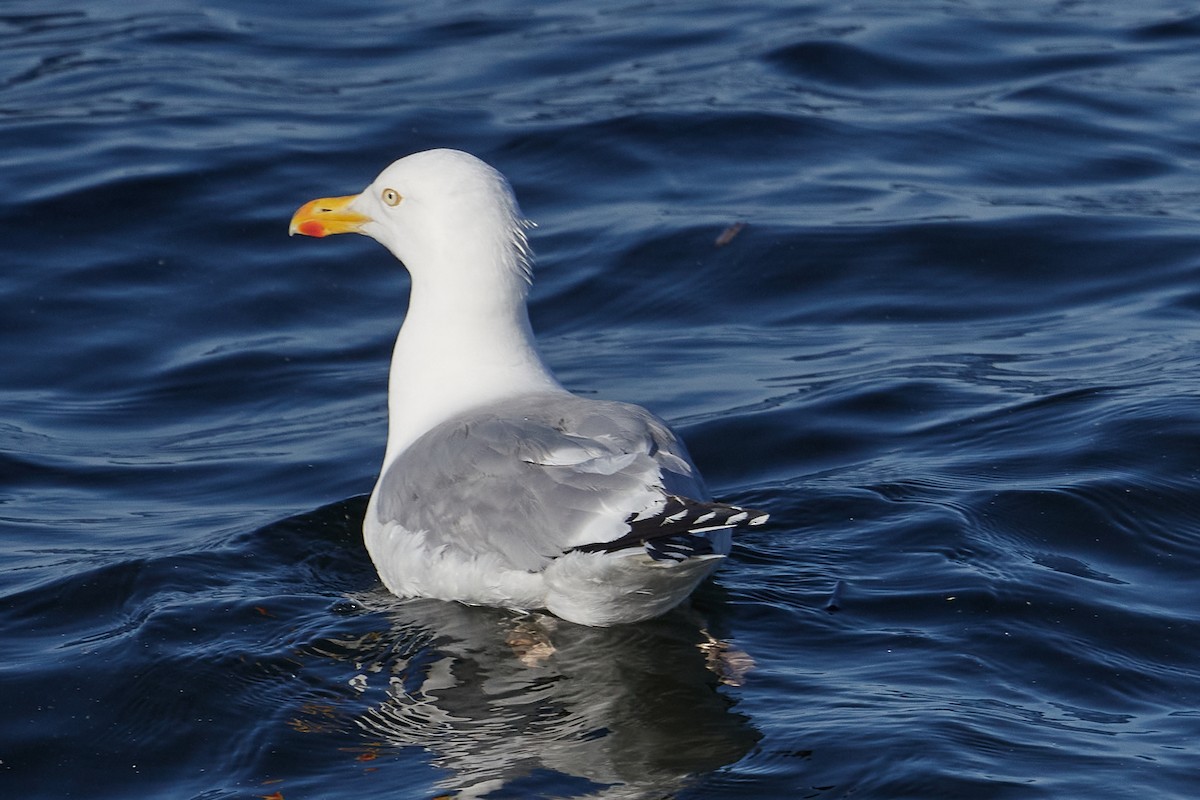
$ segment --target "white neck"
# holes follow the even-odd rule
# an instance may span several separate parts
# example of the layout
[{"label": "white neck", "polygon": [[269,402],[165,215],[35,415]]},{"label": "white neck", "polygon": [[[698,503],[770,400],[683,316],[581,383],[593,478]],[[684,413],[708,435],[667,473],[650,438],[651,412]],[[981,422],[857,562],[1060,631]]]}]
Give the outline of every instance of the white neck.
[{"label": "white neck", "polygon": [[424,433],[447,419],[476,406],[510,396],[533,392],[564,391],[539,357],[526,309],[524,279],[510,270],[495,270],[455,282],[443,274],[425,284],[415,277],[408,311],[396,342],[389,375],[389,429],[385,466]]}]

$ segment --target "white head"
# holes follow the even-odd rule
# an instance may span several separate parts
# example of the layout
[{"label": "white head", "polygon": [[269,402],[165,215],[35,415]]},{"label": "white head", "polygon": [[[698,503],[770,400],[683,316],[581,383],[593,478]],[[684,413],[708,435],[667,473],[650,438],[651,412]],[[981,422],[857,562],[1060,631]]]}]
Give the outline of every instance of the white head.
[{"label": "white head", "polygon": [[391,163],[361,194],[343,197],[323,198],[304,204],[292,218],[289,233],[320,237],[338,233],[362,233],[380,242],[405,264],[416,285],[435,278],[434,273],[453,272],[452,282],[490,283],[498,277],[525,285],[530,281],[530,254],[525,235],[526,224],[507,180],[498,171],[472,155],[457,150],[439,149],[416,153]]},{"label": "white head", "polygon": [[530,254],[518,205],[506,180],[499,172],[473,156],[453,150],[431,150],[394,161],[362,194],[314,200],[300,208],[292,218],[290,232],[317,237],[340,233],[360,233],[378,240],[405,264],[412,278],[411,296],[394,352],[389,385],[389,434],[386,458],[389,462],[420,435],[456,413],[489,400],[534,391],[563,391],[537,353],[525,303],[530,274]]}]

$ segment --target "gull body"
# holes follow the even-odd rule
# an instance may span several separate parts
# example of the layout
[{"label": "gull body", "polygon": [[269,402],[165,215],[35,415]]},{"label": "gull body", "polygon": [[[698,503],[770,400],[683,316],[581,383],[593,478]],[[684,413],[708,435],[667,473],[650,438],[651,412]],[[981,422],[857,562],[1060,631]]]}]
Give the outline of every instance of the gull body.
[{"label": "gull body", "polygon": [[581,625],[609,625],[650,619],[681,603],[730,551],[732,528],[764,522],[766,514],[713,502],[681,439],[661,420],[640,406],[578,397],[560,386],[538,352],[525,304],[532,273],[525,223],[509,184],[500,173],[474,156],[455,150],[434,150],[410,155],[391,164],[361,194],[312,200],[293,215],[290,232],[316,237],[353,232],[375,238],[403,263],[411,275],[410,304],[395,344],[388,382],[388,445],[363,523],[365,545],[386,587],[395,594],[522,609],[543,609]]}]

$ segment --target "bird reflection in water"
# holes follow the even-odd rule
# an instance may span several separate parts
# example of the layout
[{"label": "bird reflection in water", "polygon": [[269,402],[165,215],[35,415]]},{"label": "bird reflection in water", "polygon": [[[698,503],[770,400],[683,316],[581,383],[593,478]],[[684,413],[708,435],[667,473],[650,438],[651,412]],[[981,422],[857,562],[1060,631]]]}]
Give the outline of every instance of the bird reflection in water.
[{"label": "bird reflection in water", "polygon": [[684,609],[645,623],[607,628],[587,628],[541,614],[524,614],[425,599],[399,601],[380,593],[357,598],[368,610],[384,612],[391,622],[390,632],[316,644],[323,655],[354,661],[358,671],[351,685],[372,703],[355,722],[370,739],[398,747],[419,746],[433,754],[433,764],[449,773],[439,786],[459,798],[479,798],[501,790],[543,794],[534,787],[543,783],[555,797],[633,798],[670,796],[698,778],[742,758],[758,741],[759,733],[718,687],[739,684],[753,664],[748,656],[707,633],[695,612]]}]

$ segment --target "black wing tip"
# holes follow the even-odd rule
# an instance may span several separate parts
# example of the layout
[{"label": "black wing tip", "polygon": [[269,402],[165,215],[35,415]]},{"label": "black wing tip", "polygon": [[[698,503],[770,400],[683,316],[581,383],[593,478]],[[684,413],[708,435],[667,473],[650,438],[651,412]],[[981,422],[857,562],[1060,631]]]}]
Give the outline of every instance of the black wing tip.
[{"label": "black wing tip", "polygon": [[572,548],[566,552],[612,552],[640,546],[648,546],[651,542],[689,535],[701,535],[715,531],[760,526],[771,517],[768,512],[717,502],[700,501],[669,494],[663,507],[655,516],[638,519],[634,514],[626,520],[631,530],[625,535],[611,541],[591,543]]},{"label": "black wing tip", "polygon": [[633,530],[642,529],[652,531],[659,528],[672,528],[681,532],[695,532],[718,529],[763,525],[771,517],[768,512],[720,502],[699,501],[684,497],[669,495],[663,508],[655,516],[641,519],[631,517],[628,521]]}]

